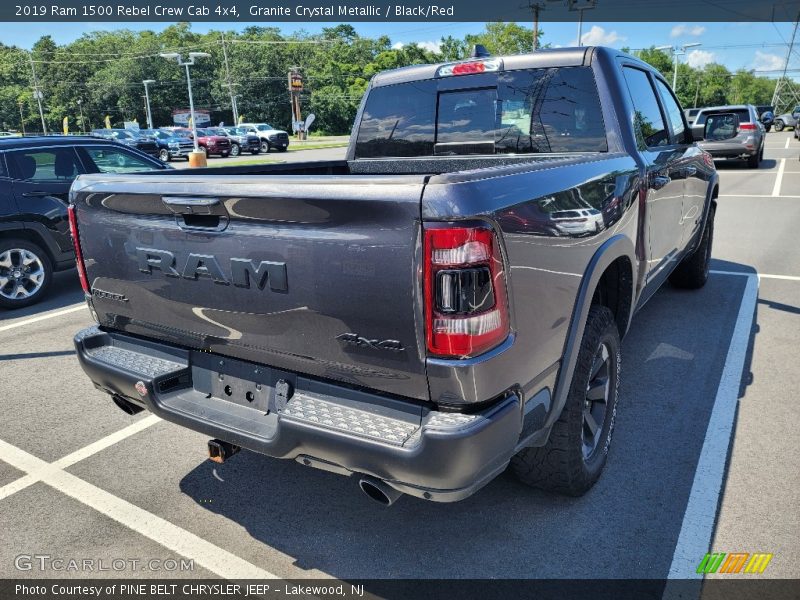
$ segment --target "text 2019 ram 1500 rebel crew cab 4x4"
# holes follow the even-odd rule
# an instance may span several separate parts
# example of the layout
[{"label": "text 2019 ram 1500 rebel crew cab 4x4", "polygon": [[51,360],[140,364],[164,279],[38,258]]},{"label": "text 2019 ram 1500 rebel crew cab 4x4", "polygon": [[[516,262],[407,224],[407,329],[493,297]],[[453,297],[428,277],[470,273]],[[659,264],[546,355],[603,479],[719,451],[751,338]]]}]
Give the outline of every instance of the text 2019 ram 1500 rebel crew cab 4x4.
[{"label": "text 2019 ram 1500 rebel crew cab 4x4", "polygon": [[130,413],[146,408],[163,418],[211,436],[209,451],[218,461],[243,448],[343,474],[356,474],[365,493],[389,505],[402,493],[437,501],[455,501],[469,496],[509,466],[526,483],[576,496],[591,488],[605,464],[615,420],[620,372],[620,343],[635,312],[667,278],[681,287],[700,288],[708,276],[718,178],[711,157],[694,144],[681,107],[664,79],[645,63],[610,48],[575,48],[399,69],[374,76],[359,111],[345,160],[124,175],[85,175],[73,184],[71,217],[83,286],[97,325],[76,334],[79,362],[94,384]]}]

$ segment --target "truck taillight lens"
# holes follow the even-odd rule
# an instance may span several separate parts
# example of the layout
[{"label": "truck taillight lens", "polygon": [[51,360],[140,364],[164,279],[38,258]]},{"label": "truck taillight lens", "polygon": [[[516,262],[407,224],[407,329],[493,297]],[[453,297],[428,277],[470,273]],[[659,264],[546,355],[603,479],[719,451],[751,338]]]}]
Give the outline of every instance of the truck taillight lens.
[{"label": "truck taillight lens", "polygon": [[504,265],[496,235],[490,228],[482,226],[469,227],[443,223],[427,223],[424,230],[424,252],[425,256],[424,275],[426,344],[429,354],[439,357],[460,358],[476,356],[496,346],[506,339],[510,330]]},{"label": "truck taillight lens", "polygon": [[84,293],[89,294],[90,289],[81,250],[79,234],[76,213],[74,205],[68,205],[68,219],[76,257],[76,265],[81,285]]}]

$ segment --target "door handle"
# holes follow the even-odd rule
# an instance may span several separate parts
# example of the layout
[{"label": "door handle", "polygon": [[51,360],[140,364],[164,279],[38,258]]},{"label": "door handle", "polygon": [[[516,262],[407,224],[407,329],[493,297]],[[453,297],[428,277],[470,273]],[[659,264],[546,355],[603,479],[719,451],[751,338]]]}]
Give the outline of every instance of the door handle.
[{"label": "door handle", "polygon": [[656,175],[651,178],[651,187],[656,190],[660,190],[669,183],[671,182],[671,178],[666,176]]},{"label": "door handle", "polygon": [[221,204],[220,199],[215,197],[195,197],[173,196],[163,196],[162,201],[172,212],[179,215],[186,214],[211,214],[213,207],[217,207]]}]

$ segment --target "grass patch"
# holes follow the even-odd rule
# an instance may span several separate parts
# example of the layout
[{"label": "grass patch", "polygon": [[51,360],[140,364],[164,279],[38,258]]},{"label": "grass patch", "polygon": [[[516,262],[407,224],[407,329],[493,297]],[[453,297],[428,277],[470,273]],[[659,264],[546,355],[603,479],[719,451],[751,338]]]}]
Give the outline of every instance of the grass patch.
[{"label": "grass patch", "polygon": [[335,148],[346,147],[349,142],[331,142],[327,143],[323,142],[317,143],[295,142],[291,143],[287,151],[291,152],[294,151],[307,150]]},{"label": "grass patch", "polygon": [[208,161],[207,165],[209,168],[220,167],[243,166],[250,165],[273,164],[283,163],[283,161],[264,157],[262,158],[256,158],[245,160],[237,160],[229,161],[225,159],[221,160]]}]

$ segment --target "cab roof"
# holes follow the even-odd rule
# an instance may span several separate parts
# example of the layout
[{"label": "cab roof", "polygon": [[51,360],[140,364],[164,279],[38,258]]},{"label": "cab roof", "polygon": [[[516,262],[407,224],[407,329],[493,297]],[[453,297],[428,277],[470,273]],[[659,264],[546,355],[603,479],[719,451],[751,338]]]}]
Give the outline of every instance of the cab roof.
[{"label": "cab roof", "polygon": [[62,146],[89,144],[117,144],[112,140],[88,135],[76,136],[53,135],[51,136],[40,135],[38,136],[14,137],[4,137],[0,138],[0,150],[16,149],[47,146]]},{"label": "cab roof", "polygon": [[439,68],[445,65],[461,62],[485,60],[493,58],[500,58],[503,62],[503,71],[526,69],[581,66],[586,66],[590,65],[595,55],[601,53],[613,56],[622,56],[629,60],[639,63],[645,68],[652,70],[651,66],[637,58],[615,49],[601,46],[587,46],[583,47],[559,48],[548,48],[525,54],[501,56],[466,58],[459,61],[455,61],[432,64],[413,65],[379,73],[374,76],[371,83],[373,87],[377,87],[434,78]]}]

